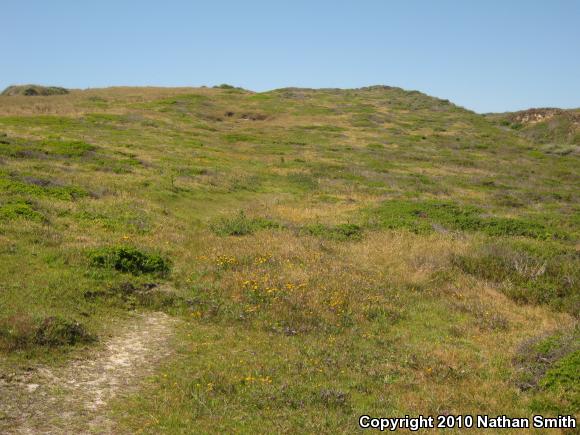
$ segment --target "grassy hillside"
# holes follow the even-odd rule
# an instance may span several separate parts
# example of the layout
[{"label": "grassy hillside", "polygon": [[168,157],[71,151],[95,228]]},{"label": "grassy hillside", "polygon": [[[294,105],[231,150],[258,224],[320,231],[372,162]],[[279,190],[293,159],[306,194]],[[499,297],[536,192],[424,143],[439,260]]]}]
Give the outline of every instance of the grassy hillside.
[{"label": "grassy hillside", "polygon": [[182,320],[175,333],[175,354],[144,387],[145,393],[122,398],[111,406],[121,432],[233,432],[351,432],[360,414],[380,415],[484,413],[513,415],[578,413],[580,385],[577,375],[580,263],[579,154],[554,153],[499,122],[421,93],[380,86],[351,90],[290,88],[261,93],[223,86],[219,88],[113,88],[70,92],[67,96],[0,96],[0,373],[41,365],[61,365],[79,353],[89,352],[135,311],[162,310]]},{"label": "grassy hillside", "polygon": [[516,132],[525,138],[543,147],[548,151],[557,154],[568,154],[573,153],[577,155],[580,153],[580,109],[562,110],[563,109],[545,108],[543,109],[530,109],[517,112],[498,114],[491,114],[487,115],[491,121],[505,128],[509,128]]}]

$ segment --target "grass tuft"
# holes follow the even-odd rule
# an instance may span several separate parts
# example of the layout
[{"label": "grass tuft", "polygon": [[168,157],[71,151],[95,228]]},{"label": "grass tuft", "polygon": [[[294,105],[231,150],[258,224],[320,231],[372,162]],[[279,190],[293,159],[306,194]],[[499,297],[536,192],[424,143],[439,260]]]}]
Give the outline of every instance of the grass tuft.
[{"label": "grass tuft", "polygon": [[238,214],[232,217],[222,217],[210,224],[210,227],[214,233],[220,236],[242,236],[252,234],[259,230],[266,229],[276,229],[281,228],[281,225],[271,220],[262,218],[251,218],[246,216],[245,212],[241,211]]},{"label": "grass tuft", "polygon": [[304,227],[303,231],[307,234],[332,240],[344,241],[351,240],[361,240],[363,236],[363,230],[359,225],[353,224],[340,224],[335,226],[331,226],[320,224],[315,224]]}]

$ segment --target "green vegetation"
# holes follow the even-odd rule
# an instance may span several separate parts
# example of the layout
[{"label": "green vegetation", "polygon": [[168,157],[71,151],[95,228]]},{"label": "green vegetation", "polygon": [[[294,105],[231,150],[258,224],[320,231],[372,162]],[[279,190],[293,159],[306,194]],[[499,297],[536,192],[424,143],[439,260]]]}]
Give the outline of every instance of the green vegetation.
[{"label": "green vegetation", "polygon": [[67,89],[60,87],[49,87],[37,85],[14,85],[6,88],[0,95],[5,96],[15,96],[19,95],[24,96],[40,96],[63,95],[70,93]]},{"label": "green vegetation", "polygon": [[0,140],[0,153],[10,157],[31,158],[52,158],[64,157],[68,158],[85,156],[89,152],[95,150],[95,147],[80,141],[66,141],[54,139],[39,141],[35,142],[15,139],[4,136],[3,140]]},{"label": "green vegetation", "polygon": [[309,225],[305,227],[305,232],[312,235],[327,238],[333,240],[339,240],[343,241],[348,240],[360,240],[362,237],[362,229],[359,225],[353,224],[342,224],[334,226],[329,226],[321,224],[315,224],[313,225]]},{"label": "green vegetation", "polygon": [[550,249],[549,245],[541,248],[520,243],[506,242],[484,244],[468,255],[456,256],[455,262],[459,268],[468,273],[496,282],[504,293],[519,302],[542,304],[549,304],[558,309],[569,311],[577,317],[580,313],[580,294],[578,290],[578,283],[580,279],[580,255],[575,250]]},{"label": "green vegetation", "polygon": [[182,297],[172,292],[168,291],[156,283],[151,282],[127,281],[123,281],[118,284],[115,284],[104,290],[88,291],[84,293],[84,298],[94,304],[105,303],[111,304],[123,309],[145,309],[170,312],[170,313],[181,312],[187,307],[188,301]]},{"label": "green vegetation", "polygon": [[42,141],[42,147],[47,154],[53,154],[58,156],[73,157],[80,157],[91,151],[92,151],[96,148],[81,141],[66,141],[52,140]]},{"label": "green vegetation", "polygon": [[575,389],[576,401],[575,405],[578,405],[578,399],[580,399],[580,390],[578,390],[580,367],[580,350],[574,352],[558,361],[554,368],[550,369],[546,374],[542,381],[542,385],[547,388],[551,388],[556,389],[560,388],[565,389]]},{"label": "green vegetation", "polygon": [[[259,94],[225,85],[214,88],[187,89],[129,88],[94,89],[41,98],[0,97],[0,376],[40,366],[61,367],[100,348],[126,323],[161,310],[175,322],[170,357],[152,368],[138,388],[107,405],[119,433],[246,433],[352,433],[358,415],[478,414],[526,416],[535,413],[554,415],[579,412],[577,326],[580,304],[580,189],[579,158],[574,140],[531,140],[524,124],[517,128],[497,115],[479,115],[425,94],[384,86],[345,90],[285,88]],[[0,433],[14,423],[0,416]]]},{"label": "green vegetation", "polygon": [[225,89],[227,90],[232,89],[236,89],[233,85],[225,84],[222,84],[214,86],[214,88],[219,89]]},{"label": "green vegetation", "polygon": [[24,350],[33,346],[47,346],[51,347],[75,345],[81,343],[90,343],[95,339],[86,329],[81,323],[63,318],[54,316],[48,317],[42,320],[34,320],[27,316],[14,316],[0,321],[0,349],[8,351]]},{"label": "green vegetation", "polygon": [[53,346],[72,345],[80,343],[93,341],[93,337],[88,334],[85,329],[80,323],[57,317],[50,317],[43,320],[36,332],[35,341],[41,345]]},{"label": "green vegetation", "polygon": [[222,236],[242,236],[252,234],[258,230],[267,229],[275,229],[281,226],[272,220],[261,218],[250,218],[246,216],[245,212],[241,211],[232,217],[221,217],[211,224],[210,227],[215,234]]},{"label": "green vegetation", "polygon": [[145,274],[153,274],[161,276],[166,276],[170,270],[170,262],[157,254],[145,253],[133,247],[123,246],[118,247],[104,248],[91,252],[89,256],[91,265],[97,267],[110,268],[119,271],[136,275]]},{"label": "green vegetation", "polygon": [[488,115],[489,119],[501,126],[512,129],[518,134],[535,143],[541,146],[548,152],[560,155],[574,153],[578,154],[580,145],[580,109],[565,110],[550,108],[544,109],[531,109],[519,112],[503,114],[492,114]]},{"label": "green vegetation", "polygon": [[3,177],[0,171],[0,193],[7,194],[13,198],[21,196],[28,197],[49,197],[61,200],[73,200],[80,197],[89,195],[85,190],[79,187],[71,186],[63,186],[56,182],[46,179],[38,179],[34,177],[19,177],[9,176]]},{"label": "green vegetation", "polygon": [[14,202],[0,205],[0,220],[18,219],[19,218],[32,220],[37,221],[42,221],[44,218],[42,214],[35,210],[29,203],[23,202]]},{"label": "green vegetation", "polygon": [[569,334],[558,333],[551,335],[534,339],[523,344],[515,360],[518,371],[518,384],[523,391],[531,390],[538,392],[531,406],[535,409],[546,409],[572,413],[576,412],[580,403],[580,379],[578,379],[579,367],[578,329]]},{"label": "green vegetation", "polygon": [[408,229],[417,233],[426,233],[439,228],[443,230],[480,231],[491,236],[521,236],[544,239],[564,236],[546,228],[541,223],[520,219],[504,218],[495,216],[483,217],[483,211],[477,207],[469,206],[462,207],[449,202],[429,201],[414,201],[394,200],[385,202],[370,215],[371,222],[375,222],[381,227],[392,229]]}]

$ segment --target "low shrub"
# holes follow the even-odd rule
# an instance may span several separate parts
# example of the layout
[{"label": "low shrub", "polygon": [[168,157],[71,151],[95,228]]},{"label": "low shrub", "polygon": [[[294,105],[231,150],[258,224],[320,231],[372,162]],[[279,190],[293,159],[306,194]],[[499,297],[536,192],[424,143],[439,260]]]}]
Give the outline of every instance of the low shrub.
[{"label": "low shrub", "polygon": [[0,135],[0,154],[16,158],[21,158],[28,159],[32,158],[36,159],[57,158],[72,158],[85,156],[89,151],[94,151],[98,148],[83,141],[69,141],[56,138],[41,140],[32,140],[27,138],[9,137],[6,135]]},{"label": "low shrub", "polygon": [[40,345],[53,346],[73,345],[79,343],[85,343],[93,341],[94,337],[88,333],[84,326],[78,322],[65,319],[60,317],[52,316],[43,320],[36,331],[35,338],[35,342]]},{"label": "low shrub", "polygon": [[0,173],[0,193],[5,193],[15,195],[45,197],[49,197],[61,200],[70,201],[82,197],[88,196],[88,192],[81,187],[60,185],[47,180],[24,178],[21,180],[14,177],[3,177]]},{"label": "low shrub", "polygon": [[576,251],[561,249],[550,249],[544,242],[542,251],[532,244],[518,243],[506,241],[495,241],[497,242],[483,244],[473,250],[470,254],[453,256],[453,264],[466,273],[497,283],[502,291],[514,300],[524,303],[547,304],[559,310],[567,311],[576,316],[580,315],[580,256]]},{"label": "low shrub", "polygon": [[301,172],[291,173],[286,176],[287,180],[294,186],[300,189],[305,191],[309,191],[316,190],[319,186],[318,179],[311,175],[307,173]]},{"label": "low shrub", "polygon": [[471,231],[478,231],[493,236],[522,236],[544,240],[552,238],[565,238],[565,234],[546,228],[543,224],[522,219],[483,216],[482,210],[476,207],[468,205],[463,206],[450,202],[432,201],[389,200],[368,213],[369,224],[388,229],[406,229],[421,234],[430,232],[439,225],[448,230]]},{"label": "low shrub", "polygon": [[15,85],[7,87],[1,94],[3,96],[41,96],[62,95],[70,93],[67,89],[60,87],[49,87],[30,84],[32,85]]},{"label": "low shrub", "polygon": [[91,151],[95,151],[96,147],[87,143],[80,141],[47,140],[46,140],[41,143],[41,150],[49,154],[66,157],[80,157]]},{"label": "low shrub", "polygon": [[34,343],[34,338],[37,326],[32,318],[26,315],[13,315],[7,318],[0,319],[0,350],[12,351],[25,348]]},{"label": "low shrub", "polygon": [[[514,359],[516,370],[515,380],[520,390],[532,390],[536,396],[531,404],[532,409],[549,409],[559,413],[575,413],[580,407],[580,350],[578,330],[567,333],[560,332],[550,335],[546,335],[534,338],[523,343],[519,348]],[[555,394],[558,400],[553,400]]]},{"label": "low shrub", "polygon": [[[577,350],[557,362],[552,369],[548,370],[540,383],[543,387],[553,389],[575,390],[577,400],[580,399],[580,350]],[[580,406],[580,401],[576,404]]]},{"label": "low shrub", "polygon": [[307,226],[302,230],[308,234],[333,240],[345,241],[350,240],[358,240],[362,239],[362,229],[359,225],[353,224],[341,224],[334,226],[329,226],[321,224],[316,224]]},{"label": "low shrub", "polygon": [[112,286],[105,290],[86,291],[84,295],[85,299],[93,301],[99,299],[103,299],[113,303],[124,308],[133,309],[138,307],[156,310],[163,310],[184,308],[188,308],[188,301],[174,292],[155,283],[147,282],[143,283],[133,282],[123,282],[119,284]]},{"label": "low shrub", "polygon": [[416,233],[427,233],[433,231],[433,223],[464,230],[475,229],[479,220],[477,217],[477,209],[471,206],[461,207],[456,204],[433,201],[421,201],[393,200],[384,202],[377,208],[371,211],[369,215],[370,224],[389,229],[407,229]]},{"label": "low shrub", "polygon": [[40,213],[34,210],[32,206],[28,203],[24,202],[13,202],[9,203],[0,205],[0,221],[4,220],[8,220],[23,219],[35,221],[44,221],[44,216]]},{"label": "low shrub", "polygon": [[229,143],[246,142],[252,142],[257,140],[257,138],[251,135],[239,133],[230,133],[232,134],[227,134],[223,136],[224,140]]},{"label": "low shrub", "polygon": [[170,270],[170,261],[157,254],[143,252],[133,247],[124,246],[114,247],[102,248],[92,252],[89,254],[91,265],[98,267],[113,269],[121,272],[130,273],[134,275],[151,274],[162,276],[168,275]]},{"label": "low shrub", "polygon": [[568,334],[558,332],[553,334],[540,336],[527,340],[520,345],[514,358],[514,364],[519,368],[520,376],[517,380],[519,388],[523,390],[539,387],[546,373],[554,367],[556,362],[578,350],[578,333]]},{"label": "low shrub", "polygon": [[519,219],[514,219],[494,217],[481,220],[480,227],[480,231],[492,236],[521,236],[539,239],[564,238],[563,235],[555,231],[551,231],[541,224],[535,222]]},{"label": "low shrub", "polygon": [[276,229],[281,227],[281,225],[271,220],[262,218],[249,218],[242,210],[238,214],[232,217],[223,217],[210,224],[211,230],[216,234],[222,236],[241,236],[251,234],[262,229]]},{"label": "low shrub", "polygon": [[29,316],[25,315],[15,315],[1,320],[0,321],[0,349],[11,351],[29,348],[34,345],[54,347],[87,343],[94,341],[95,337],[87,331],[81,323],[58,316],[53,316],[47,317],[42,320],[36,320]]}]

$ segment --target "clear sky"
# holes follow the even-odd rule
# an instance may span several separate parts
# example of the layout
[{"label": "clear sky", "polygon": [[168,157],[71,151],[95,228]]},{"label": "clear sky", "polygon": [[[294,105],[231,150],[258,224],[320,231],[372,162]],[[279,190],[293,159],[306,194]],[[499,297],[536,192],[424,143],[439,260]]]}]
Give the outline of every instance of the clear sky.
[{"label": "clear sky", "polygon": [[165,1],[131,0],[0,0],[0,88],[17,83],[36,83],[78,88],[126,85],[196,86],[228,83],[258,91],[288,86],[311,87],[357,87],[375,84],[384,84],[423,91],[480,112],[514,110],[539,106],[580,107],[580,0],[392,0],[315,0]]}]

